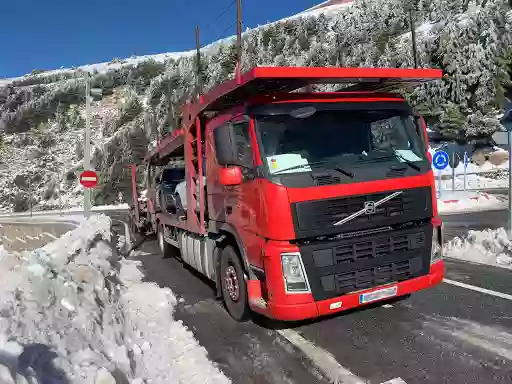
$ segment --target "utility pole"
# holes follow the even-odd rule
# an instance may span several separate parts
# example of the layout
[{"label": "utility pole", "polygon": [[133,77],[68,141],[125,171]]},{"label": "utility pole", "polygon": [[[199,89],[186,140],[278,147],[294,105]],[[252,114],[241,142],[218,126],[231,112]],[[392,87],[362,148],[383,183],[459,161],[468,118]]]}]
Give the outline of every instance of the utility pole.
[{"label": "utility pole", "polygon": [[196,26],[196,42],[197,70],[197,88],[198,98],[199,98],[202,92],[202,84],[201,71],[201,67],[200,38],[200,33],[199,26]]},{"label": "utility pole", "polygon": [[241,77],[242,55],[242,15],[241,0],[237,0],[237,53],[236,74],[236,78],[239,83]]},{"label": "utility pole", "polygon": [[[84,157],[83,164],[84,170],[90,170],[90,126],[91,120],[90,116],[91,112],[91,92],[90,75],[87,71],[86,78],[86,92],[85,94],[86,98],[86,123],[84,135]],[[91,191],[89,188],[85,188],[84,193],[84,214],[86,218],[90,218],[91,206]]]},{"label": "utility pole", "polygon": [[29,175],[28,179],[28,183],[29,207],[30,217],[32,217],[32,210],[33,212],[32,205],[32,195],[31,182],[31,178]]},{"label": "utility pole", "polygon": [[413,17],[413,7],[409,7],[409,22],[411,30],[412,44],[412,50],[413,54],[414,66],[416,68],[418,68],[418,60],[417,53],[416,38],[415,25]]}]

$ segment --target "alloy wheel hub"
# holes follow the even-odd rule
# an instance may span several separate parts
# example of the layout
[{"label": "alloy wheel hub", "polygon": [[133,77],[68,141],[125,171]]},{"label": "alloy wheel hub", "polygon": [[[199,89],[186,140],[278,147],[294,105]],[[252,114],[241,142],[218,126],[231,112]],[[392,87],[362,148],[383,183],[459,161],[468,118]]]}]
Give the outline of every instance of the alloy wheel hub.
[{"label": "alloy wheel hub", "polygon": [[237,301],[239,297],[239,291],[240,291],[238,279],[236,271],[233,266],[229,266],[226,270],[224,279],[227,292],[228,292],[229,296],[232,301]]}]

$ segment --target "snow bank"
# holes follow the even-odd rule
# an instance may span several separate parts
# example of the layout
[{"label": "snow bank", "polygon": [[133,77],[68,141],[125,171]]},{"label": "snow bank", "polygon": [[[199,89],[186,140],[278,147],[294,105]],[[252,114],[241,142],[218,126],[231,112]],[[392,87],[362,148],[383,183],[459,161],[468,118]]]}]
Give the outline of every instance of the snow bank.
[{"label": "snow bank", "polygon": [[443,191],[441,196],[438,199],[438,210],[440,214],[458,213],[462,213],[470,211],[476,211],[498,209],[502,209],[506,208],[508,203],[504,200],[494,195],[490,195],[486,193],[463,191]]},{"label": "snow bank", "polygon": [[512,244],[504,227],[496,230],[488,229],[484,231],[469,231],[467,237],[463,238],[455,238],[446,244],[444,250],[445,256],[462,260],[467,261],[491,265],[503,267],[512,269]]},{"label": "snow bank", "polygon": [[[466,189],[506,188],[508,188],[508,173],[504,172],[496,175],[496,178],[485,177],[475,174],[466,175]],[[460,190],[464,188],[464,175],[460,175],[455,177],[455,189]],[[443,190],[452,190],[452,184],[453,178],[448,180],[442,180]],[[436,184],[438,181],[436,178]]]},{"label": "snow bank", "polygon": [[128,383],[229,383],[229,379],[208,360],[206,350],[198,345],[191,332],[172,317],[177,300],[169,289],[162,289],[154,284],[141,282],[142,276],[137,263],[116,257],[111,242],[111,220],[102,214],[84,221],[75,229],[47,246],[18,257],[10,254],[0,247],[0,343],[0,383],[53,383],[60,382],[101,384]]}]

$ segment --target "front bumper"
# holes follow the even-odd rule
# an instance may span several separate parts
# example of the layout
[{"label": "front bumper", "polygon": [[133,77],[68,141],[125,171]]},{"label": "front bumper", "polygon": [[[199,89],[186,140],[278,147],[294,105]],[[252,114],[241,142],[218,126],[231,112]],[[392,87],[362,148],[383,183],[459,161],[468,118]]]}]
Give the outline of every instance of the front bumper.
[{"label": "front bumper", "polygon": [[[302,294],[297,296],[294,304],[282,304],[272,300],[268,301],[265,306],[260,305],[254,300],[249,300],[251,308],[255,311],[273,319],[285,321],[296,321],[323,316],[367,305],[359,303],[359,298],[361,294],[396,285],[398,289],[397,297],[402,296],[434,286],[441,282],[444,279],[445,267],[444,261],[440,260],[432,265],[428,274],[423,276],[393,284],[389,284],[360,291],[356,293],[351,293],[326,300],[317,301],[315,302],[311,294]],[[256,294],[256,290],[251,289],[255,284],[249,284],[249,297],[251,297],[251,291]],[[335,310],[330,306],[334,304]]]}]

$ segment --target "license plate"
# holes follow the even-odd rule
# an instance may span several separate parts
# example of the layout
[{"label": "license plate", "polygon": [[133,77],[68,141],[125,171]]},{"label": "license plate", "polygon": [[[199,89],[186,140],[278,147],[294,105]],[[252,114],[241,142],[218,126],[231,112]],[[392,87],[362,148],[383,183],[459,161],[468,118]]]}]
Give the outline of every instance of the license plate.
[{"label": "license plate", "polygon": [[367,303],[387,298],[392,297],[397,295],[397,286],[393,286],[393,287],[386,288],[367,293],[363,294],[361,294],[359,300],[361,305],[362,304]]}]

